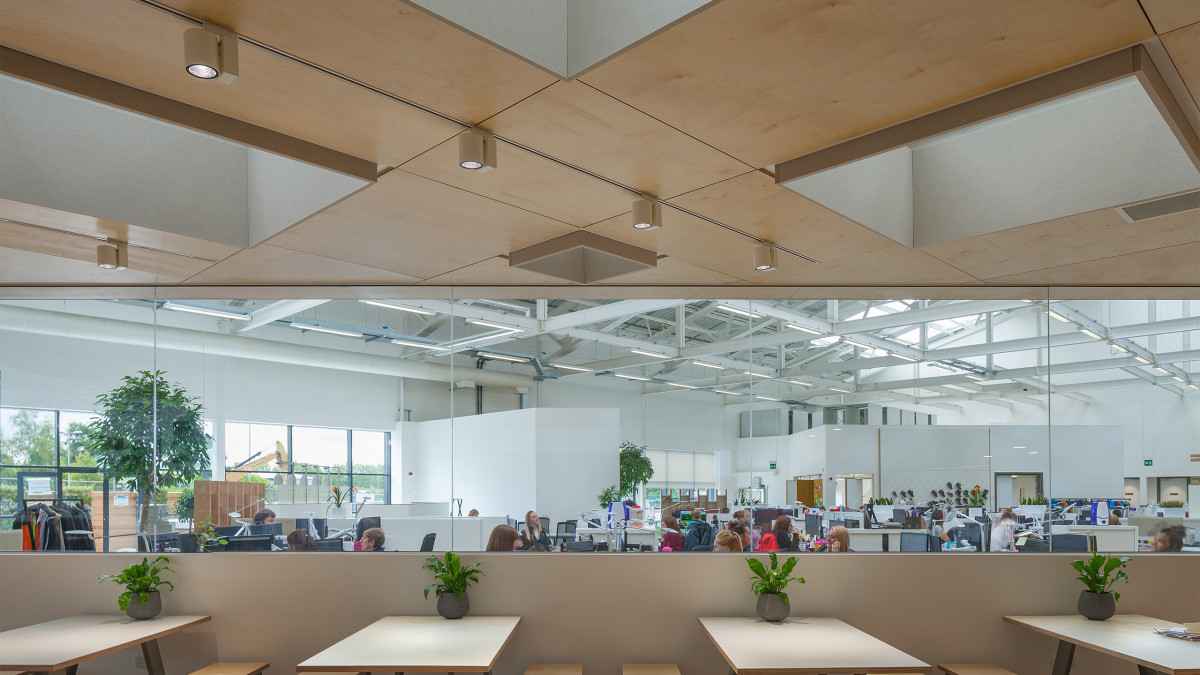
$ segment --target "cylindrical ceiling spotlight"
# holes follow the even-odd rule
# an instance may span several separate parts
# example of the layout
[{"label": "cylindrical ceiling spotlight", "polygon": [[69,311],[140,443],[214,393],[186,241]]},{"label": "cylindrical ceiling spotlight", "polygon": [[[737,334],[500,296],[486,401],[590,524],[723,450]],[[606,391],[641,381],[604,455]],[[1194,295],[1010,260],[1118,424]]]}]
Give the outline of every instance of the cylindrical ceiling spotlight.
[{"label": "cylindrical ceiling spotlight", "polygon": [[656,200],[645,198],[634,200],[632,207],[632,224],[635,229],[644,230],[649,230],[661,228],[661,204]]},{"label": "cylindrical ceiling spotlight", "polygon": [[110,244],[102,244],[97,246],[97,263],[100,268],[106,269],[125,270],[127,267],[127,249],[125,245],[121,244],[114,245]]},{"label": "cylindrical ceiling spotlight", "polygon": [[221,84],[231,84],[238,76],[237,36],[232,32],[207,23],[201,28],[187,29],[184,34],[184,55],[186,71],[195,78],[213,80]]},{"label": "cylindrical ceiling spotlight", "polygon": [[777,269],[776,260],[776,251],[772,246],[764,244],[756,247],[753,252],[753,262],[755,271],[769,271]]},{"label": "cylindrical ceiling spotlight", "polygon": [[486,172],[496,168],[496,146],[494,136],[476,129],[470,129],[459,135],[459,167],[479,172]]}]

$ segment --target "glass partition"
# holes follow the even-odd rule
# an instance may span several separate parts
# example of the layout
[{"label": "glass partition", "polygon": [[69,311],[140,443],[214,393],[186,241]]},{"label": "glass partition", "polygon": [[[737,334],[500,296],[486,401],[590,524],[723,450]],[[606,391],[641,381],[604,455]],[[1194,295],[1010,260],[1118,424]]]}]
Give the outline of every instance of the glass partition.
[{"label": "glass partition", "polygon": [[[573,552],[709,548],[732,520],[744,520],[755,548],[840,549],[841,526],[852,551],[1009,550],[1145,550],[1164,527],[1179,525],[1184,543],[1196,543],[1189,507],[1200,491],[1194,461],[1200,406],[1196,377],[1200,300],[1134,300],[1097,290],[1084,300],[1025,290],[1018,298],[888,297],[873,289],[860,297],[755,297],[743,290],[703,299],[480,297],[470,288],[441,299],[278,299],[4,301],[0,313],[0,528],[11,529],[32,509],[71,507],[85,515],[60,544],[101,550],[200,547],[263,550],[298,548],[287,536],[302,530],[298,550],[361,548],[365,531],[379,527],[384,551],[483,550],[510,527],[532,548]],[[120,420],[118,394],[150,411],[150,421],[127,424],[153,472],[113,456],[110,437]],[[276,521],[254,522],[267,509]]]}]

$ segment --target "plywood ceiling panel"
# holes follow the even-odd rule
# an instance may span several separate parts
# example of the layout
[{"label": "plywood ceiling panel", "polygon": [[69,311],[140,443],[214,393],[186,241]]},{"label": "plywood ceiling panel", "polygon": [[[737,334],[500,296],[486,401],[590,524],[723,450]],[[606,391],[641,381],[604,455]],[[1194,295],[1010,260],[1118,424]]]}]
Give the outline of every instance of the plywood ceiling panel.
[{"label": "plywood ceiling panel", "polygon": [[[102,242],[91,237],[0,221],[0,246],[82,261],[95,265],[97,258],[97,248]],[[183,256],[137,247],[127,247],[128,269],[157,274],[162,281],[177,282],[202,271],[212,265],[213,261]]]},{"label": "plywood ceiling panel", "polygon": [[1155,29],[1160,34],[1164,34],[1200,21],[1200,3],[1195,0],[1139,0]]},{"label": "plywood ceiling panel", "polygon": [[821,264],[792,264],[783,262],[788,256],[780,256],[781,264],[777,272],[754,272],[746,277],[751,283],[766,285],[788,284],[849,286],[854,285],[903,285],[907,284],[952,285],[968,285],[980,283],[978,279],[921,251],[916,251],[897,245],[892,248],[879,249]]},{"label": "plywood ceiling panel", "polygon": [[0,218],[95,237],[103,237],[169,252],[178,253],[211,261],[218,261],[243,249],[237,246],[124,223],[8,199],[0,198]]},{"label": "plywood ceiling panel", "polygon": [[397,272],[422,279],[433,277],[556,236],[574,231],[575,227],[515,207],[402,171],[396,170],[382,176],[378,182],[269,240],[270,244]]},{"label": "plywood ceiling panel", "polygon": [[454,137],[405,164],[401,169],[418,175],[580,227],[606,219],[629,209],[634,195],[627,191],[508,144],[499,143],[498,169],[483,173],[462,169],[458,164],[458,138]]},{"label": "plywood ceiling panel", "polygon": [[154,273],[134,269],[120,270],[107,270],[99,268],[93,260],[89,262],[36,252],[4,247],[0,247],[0,284],[147,284],[174,283],[178,279],[162,277]]},{"label": "plywood ceiling panel", "polygon": [[1200,23],[1196,23],[1187,27],[1179,29],[1165,35],[1160,38],[1169,55],[1197,105],[1200,105]]},{"label": "plywood ceiling panel", "polygon": [[415,282],[415,278],[393,272],[325,257],[263,244],[240,252],[188,279],[188,283],[203,284],[353,284],[408,283]]},{"label": "plywood ceiling panel", "polygon": [[1186,285],[1200,285],[1200,243],[1184,244],[1013,275],[986,279],[988,284],[1108,285],[1123,286]]},{"label": "plywood ceiling panel", "polygon": [[660,253],[737,279],[745,279],[753,270],[752,258],[755,241],[697,218],[670,208],[662,208],[663,228],[656,230],[635,230],[631,224],[631,215],[627,213],[590,226],[588,231]]},{"label": "plywood ceiling panel", "polygon": [[240,78],[229,87],[187,76],[182,63],[182,34],[192,23],[131,0],[89,0],[86,4],[64,0],[5,2],[0,18],[0,41],[8,46],[85,71],[169,97],[382,164],[397,165],[459,132],[459,126],[245,43],[240,48]]},{"label": "plywood ceiling panel", "polygon": [[754,166],[764,167],[1150,38],[1154,33],[1136,0],[1049,3],[1038,0],[1017,0],[1000,3],[964,3],[953,0],[907,2],[788,0],[769,3],[758,0],[724,0],[586,73],[581,80]]},{"label": "plywood ceiling panel", "polygon": [[558,83],[488,120],[481,126],[529,147],[655,196],[670,197],[743,173],[751,168],[689,136],[578,81]]},{"label": "plywood ceiling panel", "polygon": [[273,0],[269,3],[238,0],[167,0],[163,3],[210,21],[264,43],[468,123],[476,123],[557,81],[557,77],[430,15],[396,0]]},{"label": "plywood ceiling panel", "polygon": [[1200,211],[1184,212],[1131,224],[1126,222],[1114,209],[1104,209],[1075,216],[1048,221],[942,244],[923,249],[926,253],[984,279],[1005,276],[1192,242],[1200,241]]},{"label": "plywood ceiling panel", "polygon": [[775,184],[774,179],[762,172],[755,171],[673,198],[670,202],[823,262],[830,261],[871,250],[897,246],[894,241],[804,197]]}]

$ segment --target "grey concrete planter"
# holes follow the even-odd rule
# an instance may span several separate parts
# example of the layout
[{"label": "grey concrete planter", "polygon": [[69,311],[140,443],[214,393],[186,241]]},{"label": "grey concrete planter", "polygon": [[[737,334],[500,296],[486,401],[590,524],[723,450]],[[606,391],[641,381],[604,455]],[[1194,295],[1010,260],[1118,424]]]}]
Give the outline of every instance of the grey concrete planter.
[{"label": "grey concrete planter", "polygon": [[143,605],[139,600],[139,593],[133,593],[128,604],[126,611],[127,616],[134,619],[141,620],[149,619],[158,615],[162,609],[161,596],[159,591],[152,591],[147,593],[147,602]]},{"label": "grey concrete planter", "polygon": [[461,598],[450,592],[445,592],[438,597],[437,608],[438,614],[447,619],[459,619],[466,615],[469,611],[469,600],[468,596],[465,592]]},{"label": "grey concrete planter", "polygon": [[1080,595],[1077,606],[1078,613],[1090,620],[1105,620],[1115,615],[1116,603],[1113,593],[1095,593],[1084,589]]},{"label": "grey concrete planter", "polygon": [[790,604],[777,594],[766,593],[762,593],[758,595],[757,608],[757,614],[766,621],[777,622],[784,620],[789,616],[791,611]]}]

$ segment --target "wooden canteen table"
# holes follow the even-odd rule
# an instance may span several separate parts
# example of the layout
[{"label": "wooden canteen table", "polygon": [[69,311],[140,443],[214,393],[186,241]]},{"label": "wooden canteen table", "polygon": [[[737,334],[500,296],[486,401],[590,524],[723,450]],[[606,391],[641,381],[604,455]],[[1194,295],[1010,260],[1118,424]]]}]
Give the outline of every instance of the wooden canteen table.
[{"label": "wooden canteen table", "polygon": [[135,620],[123,615],[86,615],[68,617],[6,631],[0,633],[0,670],[31,671],[38,673],[65,669],[68,675],[74,675],[79,663],[135,645],[141,645],[148,675],[165,675],[157,639],[211,620],[211,616],[170,616],[162,615],[146,620]]},{"label": "wooden canteen table", "polygon": [[391,616],[380,619],[297,665],[297,672],[401,673],[408,672],[444,672],[449,673],[490,672],[520,621],[520,617],[469,616],[451,621],[437,616]]},{"label": "wooden canteen table", "polygon": [[1081,646],[1137,664],[1140,675],[1153,675],[1157,672],[1169,675],[1200,675],[1200,644],[1155,634],[1152,630],[1177,625],[1176,623],[1139,615],[1118,615],[1103,621],[1091,621],[1079,615],[1059,616],[1004,616],[1003,621],[1058,639],[1059,643],[1052,675],[1066,675],[1070,673],[1075,647]]},{"label": "wooden canteen table", "polygon": [[835,618],[823,617],[798,617],[775,623],[756,618],[738,617],[700,617],[699,622],[729,665],[731,672],[736,675],[811,675],[881,673],[932,673],[933,667]]}]

